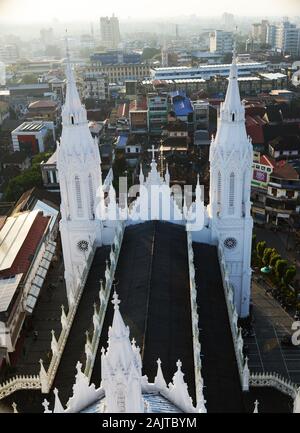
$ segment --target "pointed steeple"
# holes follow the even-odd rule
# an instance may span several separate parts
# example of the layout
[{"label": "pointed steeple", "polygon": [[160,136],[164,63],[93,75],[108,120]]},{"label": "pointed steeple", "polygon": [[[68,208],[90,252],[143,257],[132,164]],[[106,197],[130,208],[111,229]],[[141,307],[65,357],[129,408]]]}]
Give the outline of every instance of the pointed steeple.
[{"label": "pointed steeple", "polygon": [[[118,296],[116,292],[114,292],[113,297],[112,303],[114,306],[114,314],[112,326],[109,329],[109,339],[117,339],[128,338],[129,336],[129,329],[125,324],[119,310],[119,305],[121,301],[118,298]],[[128,339],[129,345],[130,343]]]},{"label": "pointed steeple", "polygon": [[245,122],[245,112],[244,107],[241,101],[238,83],[238,70],[236,58],[236,44],[234,44],[232,63],[230,67],[229,81],[225,99],[224,103],[221,105],[221,109],[220,116],[221,120],[226,120],[232,122],[232,123],[240,121]]},{"label": "pointed steeple", "polygon": [[139,348],[135,344],[134,340],[131,345],[129,338],[129,327],[125,325],[119,309],[120,302],[115,291],[112,302],[114,306],[114,314],[112,326],[109,328],[108,337],[108,348],[106,352],[102,348],[101,355],[102,385],[105,393],[107,412],[115,413],[124,412],[143,412],[144,409],[142,396],[141,385],[142,376],[141,372],[142,366]]},{"label": "pointed steeple", "polygon": [[79,95],[77,88],[73,70],[71,64],[69,51],[67,38],[66,37],[67,51],[66,76],[67,81],[66,92],[65,103],[62,110],[62,114],[63,126],[72,125],[77,125],[83,123],[87,123],[87,115],[86,110],[81,103]]},{"label": "pointed steeple", "polygon": [[64,413],[64,409],[58,395],[58,391],[57,388],[54,388],[53,393],[54,391],[55,399],[54,408],[53,413]]},{"label": "pointed steeple", "polygon": [[170,181],[170,175],[168,166],[168,162],[166,165],[165,180],[166,185],[168,185],[169,187]]}]

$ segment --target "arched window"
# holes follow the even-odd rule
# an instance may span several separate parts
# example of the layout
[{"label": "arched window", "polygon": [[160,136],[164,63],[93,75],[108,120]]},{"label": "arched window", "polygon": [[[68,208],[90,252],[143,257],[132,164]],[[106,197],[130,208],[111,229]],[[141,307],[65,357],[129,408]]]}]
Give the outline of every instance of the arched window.
[{"label": "arched window", "polygon": [[221,195],[222,181],[221,174],[219,170],[217,180],[217,204],[220,205],[221,203]]},{"label": "arched window", "polygon": [[80,179],[78,175],[76,175],[75,178],[75,191],[77,207],[77,213],[78,217],[82,217],[83,215],[83,210],[82,201],[81,190]]},{"label": "arched window", "polygon": [[232,113],[232,122],[236,121],[235,120],[235,115],[236,114]]},{"label": "arched window", "polygon": [[230,174],[229,183],[229,214],[233,214],[234,212],[234,208],[235,190],[235,176],[233,172]]},{"label": "arched window", "polygon": [[242,213],[243,217],[245,214],[245,205],[249,200],[249,187],[247,187],[248,183],[247,181],[247,177],[248,175],[247,170],[245,170],[243,176],[243,181],[242,198]]},{"label": "arched window", "polygon": [[71,124],[74,125],[74,117],[75,116],[71,115]]},{"label": "arched window", "polygon": [[93,175],[89,174],[88,179],[89,196],[89,200],[90,210],[91,217],[93,220],[95,216],[94,213],[94,194],[93,181],[92,176]]},{"label": "arched window", "polygon": [[125,394],[123,390],[122,389],[118,389],[117,394],[117,406],[120,413],[125,413],[126,409],[125,402]]}]

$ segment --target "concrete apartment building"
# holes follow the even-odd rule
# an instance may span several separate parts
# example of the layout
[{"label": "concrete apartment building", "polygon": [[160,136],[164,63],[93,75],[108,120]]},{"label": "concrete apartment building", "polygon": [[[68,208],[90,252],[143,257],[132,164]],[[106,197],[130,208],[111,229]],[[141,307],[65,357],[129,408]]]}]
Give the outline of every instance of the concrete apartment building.
[{"label": "concrete apartment building", "polygon": [[89,98],[102,101],[108,99],[108,76],[100,72],[94,71],[88,71],[84,73],[83,80],[83,96],[85,100]]},{"label": "concrete apartment building", "polygon": [[214,32],[210,34],[210,52],[213,53],[217,53],[224,54],[232,52],[233,48],[233,34],[230,32],[225,31],[221,30],[215,30]]},{"label": "concrete apartment building", "polygon": [[119,22],[118,18],[113,15],[112,17],[101,17],[100,20],[100,26],[101,40],[107,49],[108,48],[112,49],[117,48],[121,40],[119,28]]},{"label": "concrete apartment building", "polygon": [[28,154],[35,154],[45,151],[45,141],[48,134],[52,134],[53,139],[55,142],[55,136],[54,123],[51,121],[47,122],[43,121],[33,121],[31,122],[25,122],[11,132],[12,142],[14,151],[23,151]]}]

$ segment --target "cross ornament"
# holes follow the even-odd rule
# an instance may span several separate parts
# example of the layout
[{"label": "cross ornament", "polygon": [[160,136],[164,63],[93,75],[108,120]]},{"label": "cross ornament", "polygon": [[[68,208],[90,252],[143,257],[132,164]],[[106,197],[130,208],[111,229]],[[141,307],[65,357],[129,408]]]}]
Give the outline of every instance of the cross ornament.
[{"label": "cross ornament", "polygon": [[151,147],[151,149],[147,149],[149,150],[147,151],[152,153],[152,161],[155,161],[155,152],[159,152],[159,151],[157,148],[156,150],[153,144]]}]

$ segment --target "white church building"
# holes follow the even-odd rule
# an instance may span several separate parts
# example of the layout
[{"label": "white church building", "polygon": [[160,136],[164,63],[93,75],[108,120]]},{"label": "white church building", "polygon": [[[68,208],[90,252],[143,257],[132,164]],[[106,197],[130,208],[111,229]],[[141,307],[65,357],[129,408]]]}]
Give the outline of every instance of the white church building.
[{"label": "white church building", "polygon": [[[56,388],[53,410],[49,410],[49,401],[43,400],[44,412],[61,412],[136,413],[167,412],[203,413],[208,412],[204,389],[206,385],[202,373],[202,356],[201,331],[199,327],[197,273],[203,272],[197,250],[197,245],[209,245],[208,254],[215,253],[220,267],[222,298],[226,311],[224,326],[228,326],[233,357],[225,359],[227,371],[236,371],[238,390],[236,400],[239,406],[240,393],[248,392],[251,386],[274,386],[294,398],[294,412],[299,411],[300,391],[277,376],[267,374],[262,377],[249,372],[247,357],[243,355],[243,338],[237,319],[248,317],[251,291],[251,248],[253,223],[250,213],[250,189],[252,173],[252,143],[245,130],[245,109],[239,94],[236,57],[234,52],[226,98],[221,107],[217,131],[210,148],[210,195],[208,207],[204,207],[199,180],[196,187],[195,201],[191,204],[181,200],[170,186],[170,176],[167,168],[164,177],[158,172],[153,149],[150,172],[145,177],[141,166],[137,198],[129,205],[120,205],[111,183],[105,199],[101,170],[101,161],[97,142],[93,140],[88,127],[86,111],[80,100],[70,62],[67,66],[67,87],[65,104],[62,111],[63,125],[62,135],[57,151],[57,164],[61,194],[61,219],[60,226],[68,303],[71,312],[78,299],[87,275],[87,266],[93,258],[98,247],[111,246],[105,272],[105,282],[100,281],[99,308],[94,303],[93,335],[87,338],[85,347],[86,365],[78,362],[73,393],[64,408]],[[121,251],[123,251],[123,267],[130,255],[137,259],[126,273],[119,272],[118,277],[127,278],[127,292],[119,293],[119,287],[113,289]],[[41,361],[40,379],[43,393],[48,394],[52,388],[54,373],[46,372]],[[147,333],[156,332],[149,343],[140,332],[140,325],[148,310],[153,303]],[[142,273],[138,282],[128,277],[138,274],[149,249],[150,272],[148,280]],[[172,340],[172,365],[160,360],[165,340],[168,344]],[[59,341],[53,335],[51,347],[54,358],[59,358]],[[146,247],[132,251],[132,240],[134,236],[139,237],[136,243],[144,243]],[[100,384],[91,383],[92,372],[101,370]],[[62,319],[63,333],[69,327],[63,310]],[[108,311],[109,325],[104,333],[103,326]],[[137,299],[148,284],[144,298]],[[224,395],[224,405],[231,399],[230,395]],[[178,256],[174,263],[168,259],[174,254]],[[218,372],[213,371],[211,377],[213,383]],[[175,351],[186,354],[184,361]],[[124,241],[126,230],[132,237]],[[150,373],[150,378],[141,372],[145,369]],[[204,290],[211,291],[209,280]],[[157,363],[156,374],[152,370],[156,359]],[[95,363],[98,353],[102,363]],[[258,404],[252,401],[256,413]],[[160,223],[151,227],[152,221]],[[146,232],[149,239],[142,239]],[[140,341],[139,348],[134,338]],[[181,281],[184,272],[187,277]]]},{"label": "white church building", "polygon": [[[239,317],[247,317],[249,313],[251,274],[250,260],[253,222],[250,213],[250,189],[252,173],[252,145],[245,128],[245,110],[240,98],[237,77],[236,59],[234,55],[225,102],[222,104],[216,137],[212,141],[210,149],[210,202],[205,210],[199,187],[196,202],[193,207],[196,219],[202,222],[200,230],[193,228],[192,235],[194,241],[204,242],[215,245],[222,243],[224,247],[225,257],[231,283],[234,289],[234,300]],[[86,111],[80,100],[71,66],[68,62],[67,71],[67,85],[66,98],[62,113],[63,127],[61,139],[57,151],[57,164],[61,193],[61,219],[60,228],[62,240],[66,282],[69,304],[76,295],[76,289],[90,251],[97,246],[112,244],[114,233],[115,220],[119,219],[122,212],[118,206],[112,184],[109,193],[109,202],[105,205],[101,169],[101,164],[98,146],[89,131]],[[147,218],[165,220],[162,203],[168,202],[172,222],[186,223],[186,212],[178,207],[169,187],[170,178],[167,171],[164,179],[160,176],[153,156],[149,175],[145,181],[141,168],[140,185],[149,192],[145,199],[142,192],[127,215],[126,225],[145,221],[142,210],[140,220],[135,214],[137,209],[152,209]],[[156,186],[162,187],[165,194],[160,206],[155,207],[151,201],[151,190],[157,192]]]}]

